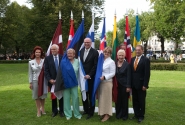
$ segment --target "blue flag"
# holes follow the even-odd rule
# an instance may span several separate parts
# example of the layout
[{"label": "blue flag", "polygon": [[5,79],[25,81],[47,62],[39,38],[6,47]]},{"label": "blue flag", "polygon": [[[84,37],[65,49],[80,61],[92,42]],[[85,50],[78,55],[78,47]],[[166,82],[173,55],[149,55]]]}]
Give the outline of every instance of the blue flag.
[{"label": "blue flag", "polygon": [[[63,57],[61,62],[60,67],[62,71],[62,75],[64,82],[64,87],[67,88],[71,88],[78,85],[78,83],[73,67],[67,56],[66,52]],[[67,49],[72,48],[74,48],[75,49],[77,54],[78,54],[79,49],[83,41],[84,31],[84,20],[82,20],[82,21],[74,36],[74,37],[69,45]]]},{"label": "blue flag", "polygon": [[94,84],[92,94],[92,98],[91,102],[92,100],[92,105],[95,105],[96,95],[95,97],[96,93],[96,92],[101,81],[100,78],[102,75],[103,69],[103,65],[104,59],[103,50],[106,46],[106,40],[105,25],[105,17],[104,19],[104,23],[103,25],[101,39],[100,44],[100,48],[98,62],[96,72]]}]

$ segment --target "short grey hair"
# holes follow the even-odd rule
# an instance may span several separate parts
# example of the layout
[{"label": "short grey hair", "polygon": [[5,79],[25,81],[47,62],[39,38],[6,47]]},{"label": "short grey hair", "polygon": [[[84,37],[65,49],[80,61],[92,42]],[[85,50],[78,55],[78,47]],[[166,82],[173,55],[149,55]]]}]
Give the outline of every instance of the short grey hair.
[{"label": "short grey hair", "polygon": [[125,56],[125,50],[120,49],[119,51],[118,49],[117,56],[119,53],[123,53]]},{"label": "short grey hair", "polygon": [[52,44],[51,48],[52,47],[54,47],[52,46],[56,47],[57,50],[59,50],[59,46],[56,44]]},{"label": "short grey hair", "polygon": [[72,51],[75,56],[75,50],[73,48],[69,48],[67,51],[67,53],[70,51]]}]

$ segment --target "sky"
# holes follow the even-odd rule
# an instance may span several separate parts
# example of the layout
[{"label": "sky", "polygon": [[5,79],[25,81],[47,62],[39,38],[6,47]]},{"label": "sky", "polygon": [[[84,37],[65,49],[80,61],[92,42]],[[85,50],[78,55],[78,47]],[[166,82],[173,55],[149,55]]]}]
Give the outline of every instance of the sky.
[{"label": "sky", "polygon": [[[135,10],[135,13],[138,9],[138,13],[141,13],[143,11],[148,11],[150,8],[150,2],[148,2],[145,0],[105,0],[105,8],[106,24],[106,31],[112,31],[113,29],[114,17],[115,11],[116,9],[117,22],[122,18],[123,18],[126,13],[126,10],[132,9]],[[23,4],[29,7],[30,5],[25,2],[28,0],[10,0],[11,2],[13,1],[17,1],[20,5],[24,5]],[[103,24],[102,21],[99,26],[98,32],[99,31],[101,32]]]}]

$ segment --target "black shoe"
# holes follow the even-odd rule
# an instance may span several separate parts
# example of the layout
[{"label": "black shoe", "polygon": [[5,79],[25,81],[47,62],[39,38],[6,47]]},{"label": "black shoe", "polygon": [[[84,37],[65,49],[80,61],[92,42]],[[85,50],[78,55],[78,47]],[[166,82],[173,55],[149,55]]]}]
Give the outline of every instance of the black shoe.
[{"label": "black shoe", "polygon": [[90,119],[92,116],[93,115],[88,115],[86,118],[86,120]]},{"label": "black shoe", "polygon": [[64,117],[65,116],[64,113],[60,113],[60,117]]},{"label": "black shoe", "polygon": [[52,117],[54,117],[59,113],[54,113],[53,112]]},{"label": "black shoe", "polygon": [[87,112],[83,112],[82,115],[84,115],[89,114]]},{"label": "black shoe", "polygon": [[126,117],[121,118],[125,121],[129,118],[127,117]]},{"label": "black shoe", "polygon": [[130,118],[130,120],[137,119],[139,119],[135,116],[131,117],[133,118]]},{"label": "black shoe", "polygon": [[141,118],[140,118],[138,119],[138,123],[140,123],[144,120]]}]

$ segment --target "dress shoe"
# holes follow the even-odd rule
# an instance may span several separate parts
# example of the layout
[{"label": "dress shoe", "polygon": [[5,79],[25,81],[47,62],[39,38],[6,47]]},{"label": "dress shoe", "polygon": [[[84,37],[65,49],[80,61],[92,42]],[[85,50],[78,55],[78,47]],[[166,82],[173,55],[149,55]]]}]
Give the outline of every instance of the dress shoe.
[{"label": "dress shoe", "polygon": [[127,117],[126,117],[121,118],[125,121],[129,118]]},{"label": "dress shoe", "polygon": [[41,114],[37,114],[37,117],[41,117]]},{"label": "dress shoe", "polygon": [[134,116],[130,118],[130,120],[137,119],[139,119],[135,116]]},{"label": "dress shoe", "polygon": [[87,112],[83,112],[82,115],[84,115],[89,114]]},{"label": "dress shoe", "polygon": [[111,117],[109,115],[105,115],[103,119],[100,121],[104,122],[106,121]]},{"label": "dress shoe", "polygon": [[90,119],[92,116],[93,115],[88,115],[86,118],[86,120]]},{"label": "dress shoe", "polygon": [[64,117],[65,116],[64,113],[60,113],[60,117]]},{"label": "dress shoe", "polygon": [[54,117],[59,113],[54,113],[53,112],[52,117]]},{"label": "dress shoe", "polygon": [[140,123],[144,120],[141,118],[140,118],[138,119],[138,123]]},{"label": "dress shoe", "polygon": [[67,120],[70,120],[70,117],[66,117]]}]

